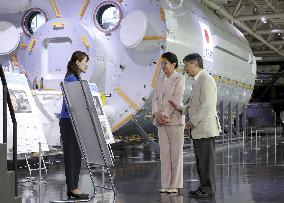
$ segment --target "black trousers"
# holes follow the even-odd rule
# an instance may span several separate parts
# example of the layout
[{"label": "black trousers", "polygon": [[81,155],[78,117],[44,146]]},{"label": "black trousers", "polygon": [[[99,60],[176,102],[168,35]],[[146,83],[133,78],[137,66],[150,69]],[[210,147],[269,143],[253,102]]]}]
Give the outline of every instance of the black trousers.
[{"label": "black trousers", "polygon": [[197,139],[193,139],[195,157],[196,161],[196,165],[200,181],[200,184],[199,189],[204,192],[212,194],[215,194],[216,189],[215,174],[215,140],[214,136],[209,138]]},{"label": "black trousers", "polygon": [[65,168],[65,172],[67,188],[68,191],[78,188],[79,177],[81,166],[81,153],[72,124],[70,119],[61,118],[59,123],[60,127],[60,131],[63,143],[64,160]]}]

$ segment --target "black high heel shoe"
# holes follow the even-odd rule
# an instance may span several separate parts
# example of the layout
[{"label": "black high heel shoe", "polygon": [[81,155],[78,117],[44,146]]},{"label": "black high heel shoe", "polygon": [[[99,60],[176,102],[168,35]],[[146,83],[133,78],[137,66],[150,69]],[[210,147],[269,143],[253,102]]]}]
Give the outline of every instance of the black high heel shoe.
[{"label": "black high heel shoe", "polygon": [[68,198],[72,198],[70,197],[81,199],[88,199],[89,198],[89,194],[82,193],[80,194],[76,194],[70,191],[67,191],[67,194]]}]

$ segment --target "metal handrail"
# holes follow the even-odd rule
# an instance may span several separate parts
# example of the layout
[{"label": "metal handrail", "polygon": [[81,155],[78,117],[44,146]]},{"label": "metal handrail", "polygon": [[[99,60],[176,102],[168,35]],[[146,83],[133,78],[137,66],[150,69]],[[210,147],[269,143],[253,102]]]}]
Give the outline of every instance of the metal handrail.
[{"label": "metal handrail", "polygon": [[15,175],[15,196],[19,195],[18,194],[17,185],[17,123],[15,114],[8,89],[8,88],[2,64],[0,64],[0,75],[2,83],[3,89],[3,143],[7,143],[7,103],[9,109],[11,118],[13,125],[13,168]]}]

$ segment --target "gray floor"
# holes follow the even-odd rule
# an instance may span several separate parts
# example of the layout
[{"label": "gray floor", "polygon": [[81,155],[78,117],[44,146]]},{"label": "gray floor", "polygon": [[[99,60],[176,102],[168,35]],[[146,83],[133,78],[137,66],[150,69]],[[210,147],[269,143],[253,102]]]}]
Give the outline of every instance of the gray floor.
[{"label": "gray floor", "polygon": [[[284,202],[284,148],[282,142],[282,137],[277,137],[277,146],[273,136],[268,139],[264,136],[258,140],[257,146],[254,138],[251,143],[249,137],[245,145],[241,143],[224,144],[218,145],[216,152],[216,171],[217,193],[215,198],[211,199],[196,200],[189,197],[188,192],[199,185],[192,151],[188,149],[184,151],[184,188],[181,195],[158,194],[158,189],[160,189],[160,169],[159,156],[148,148],[142,145],[136,146],[126,146],[114,149],[116,165],[112,170],[112,174],[114,178],[117,195],[116,196],[116,203],[180,203],[184,202],[193,203],[197,202],[238,203],[257,202],[261,203],[276,202]],[[55,162],[48,168],[48,174],[39,186],[38,180],[36,179],[30,182],[25,181],[28,174],[26,168],[19,171],[19,193],[22,197],[24,203],[43,202],[66,199],[66,189],[63,163]],[[80,180],[80,187],[83,192],[92,193],[92,188],[90,179],[86,169],[82,169]],[[98,191],[97,198],[92,202],[101,203],[106,203],[113,202],[114,197],[113,193]],[[96,176],[97,183],[100,184],[101,178],[99,172]],[[259,149],[255,149],[256,145]]]}]

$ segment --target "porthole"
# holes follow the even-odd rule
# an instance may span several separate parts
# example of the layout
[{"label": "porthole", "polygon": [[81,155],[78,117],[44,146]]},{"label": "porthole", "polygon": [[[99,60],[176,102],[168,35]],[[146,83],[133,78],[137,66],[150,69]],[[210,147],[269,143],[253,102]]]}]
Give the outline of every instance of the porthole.
[{"label": "porthole", "polygon": [[22,27],[25,34],[29,36],[32,36],[35,31],[48,20],[46,13],[42,10],[38,8],[34,8],[29,10],[24,14],[22,21]]},{"label": "porthole", "polygon": [[95,11],[94,18],[95,23],[97,28],[102,31],[107,33],[115,31],[119,26],[122,18],[122,11],[120,6],[116,3],[111,1],[106,1],[108,2],[104,2],[97,7]]},{"label": "porthole", "polygon": [[164,3],[162,4],[166,6],[166,8],[175,9],[176,9],[181,7],[183,3],[183,0],[163,0]]},{"label": "porthole", "polygon": [[182,6],[183,0],[169,0],[169,6],[172,8],[177,8],[181,6]]}]

